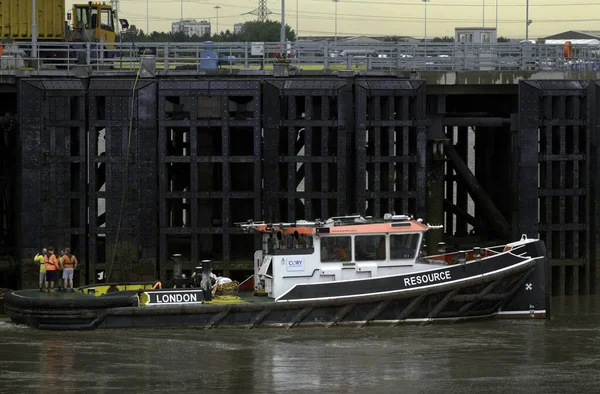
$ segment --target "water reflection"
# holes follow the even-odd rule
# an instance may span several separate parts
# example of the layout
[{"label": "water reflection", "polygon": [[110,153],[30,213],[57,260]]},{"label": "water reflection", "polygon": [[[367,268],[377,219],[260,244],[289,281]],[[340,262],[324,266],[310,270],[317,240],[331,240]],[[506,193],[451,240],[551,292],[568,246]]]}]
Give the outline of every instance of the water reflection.
[{"label": "water reflection", "polygon": [[590,390],[600,384],[596,366],[600,363],[600,304],[595,296],[586,298],[553,300],[553,321],[508,321],[494,320],[462,324],[413,327],[351,329],[233,330],[152,329],[58,333],[19,328],[0,321],[0,391],[15,392],[120,392],[146,393],[155,391],[184,392],[304,393],[308,392],[361,393],[418,392],[435,393],[528,392],[559,393]]}]

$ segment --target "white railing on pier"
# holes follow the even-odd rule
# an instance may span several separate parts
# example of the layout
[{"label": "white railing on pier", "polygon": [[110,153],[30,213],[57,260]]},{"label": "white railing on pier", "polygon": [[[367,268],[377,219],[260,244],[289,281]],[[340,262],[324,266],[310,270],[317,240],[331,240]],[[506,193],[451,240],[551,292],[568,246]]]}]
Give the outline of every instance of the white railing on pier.
[{"label": "white railing on pier", "polygon": [[4,54],[0,58],[0,71],[24,69],[46,70],[55,69],[62,70],[84,65],[96,70],[136,70],[140,67],[142,58],[153,59],[157,73],[170,73],[178,70],[197,71],[210,70],[214,68],[250,71],[271,70],[274,64],[279,62],[277,55],[285,54],[294,71],[329,71],[342,70],[377,71],[600,71],[600,46],[572,46],[572,54],[561,45],[554,45],[523,43],[519,44],[409,43],[351,44],[324,42],[302,42],[288,43],[283,51],[277,43],[216,43],[208,44],[201,42],[188,43],[126,42],[106,44],[98,43],[38,43],[38,53],[34,55],[31,43],[23,42],[4,46]]}]

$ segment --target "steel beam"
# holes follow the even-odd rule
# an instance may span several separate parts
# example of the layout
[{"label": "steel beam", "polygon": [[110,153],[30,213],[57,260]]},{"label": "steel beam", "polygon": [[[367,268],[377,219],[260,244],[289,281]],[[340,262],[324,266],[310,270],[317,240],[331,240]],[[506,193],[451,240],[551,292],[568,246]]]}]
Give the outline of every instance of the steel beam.
[{"label": "steel beam", "polygon": [[279,220],[290,220],[324,218],[347,213],[349,209],[350,188],[348,184],[350,152],[352,148],[352,84],[340,78],[331,79],[273,80],[266,80],[264,85],[265,129],[264,154],[265,171],[264,175],[265,183],[264,210],[267,217]]},{"label": "steel beam", "polygon": [[[519,135],[531,142],[521,142],[521,152],[530,151],[531,165],[521,169],[520,189],[529,182],[530,199],[539,200],[539,227],[537,217],[537,203],[526,221],[534,223],[546,245],[549,256],[555,261],[586,259],[584,267],[562,266],[554,268],[558,276],[553,288],[559,295],[588,294],[590,282],[596,282],[590,276],[594,234],[592,229],[595,218],[593,196],[593,155],[590,155],[593,144],[594,120],[593,110],[588,102],[590,93],[594,88],[588,89],[588,83],[581,81],[530,81],[521,83],[521,114]],[[538,194],[537,185],[538,164],[540,177]],[[524,222],[522,209],[520,221]],[[539,131],[539,155],[537,148]]]},{"label": "steel beam", "polygon": [[156,123],[154,119],[157,112],[156,97],[156,82],[151,80],[117,79],[91,79],[88,93],[89,101],[89,192],[88,196],[89,212],[89,225],[88,240],[89,250],[90,282],[101,280],[96,274],[104,270],[104,280],[114,281],[119,280],[148,280],[156,277],[157,236],[157,221],[155,208],[157,204],[156,171]]},{"label": "steel beam", "polygon": [[587,180],[589,186],[590,218],[590,240],[589,249],[590,253],[588,266],[585,272],[589,274],[590,293],[595,293],[600,283],[600,108],[600,81],[593,81],[589,86],[587,94],[588,102],[587,108],[588,112],[587,129],[590,134],[589,165],[590,171],[588,172],[589,176]]},{"label": "steel beam", "polygon": [[443,139],[442,143],[444,147],[444,154],[451,160],[460,180],[464,183],[475,203],[482,208],[484,215],[487,216],[495,230],[505,239],[510,239],[511,232],[509,224],[497,208],[494,203],[479,184],[474,176],[468,167],[461,158],[451,142]]},{"label": "steel beam", "polygon": [[356,186],[355,184],[357,213],[380,216],[387,212],[406,213],[424,217],[426,213],[426,108],[425,84],[421,81],[386,80],[376,79],[357,79],[355,92],[356,124]]},{"label": "steel beam", "polygon": [[159,135],[158,139],[159,183],[160,251],[161,271],[163,275],[170,271],[168,262],[172,254],[181,254],[185,269],[191,270],[200,260],[211,259],[227,275],[232,267],[231,262],[237,260],[251,261],[252,253],[260,246],[256,236],[242,233],[233,224],[252,218],[263,219],[261,201],[262,148],[261,143],[261,101],[260,80],[228,79],[178,80],[166,79],[159,82]]},{"label": "steel beam", "polygon": [[441,123],[445,126],[464,127],[503,127],[510,124],[511,122],[510,118],[488,117],[444,117]]},{"label": "steel beam", "polygon": [[[19,248],[21,259],[27,261],[43,247],[54,246],[56,251],[68,247],[85,262],[86,254],[86,171],[87,139],[85,119],[85,87],[81,80],[65,80],[23,79],[19,82],[19,93],[20,158],[21,178],[19,194]],[[23,286],[29,286],[31,278],[36,278],[28,272],[23,272]],[[84,277],[86,269],[82,269],[78,272]],[[33,286],[38,286],[35,279]],[[81,284],[86,281],[82,277]]]}]

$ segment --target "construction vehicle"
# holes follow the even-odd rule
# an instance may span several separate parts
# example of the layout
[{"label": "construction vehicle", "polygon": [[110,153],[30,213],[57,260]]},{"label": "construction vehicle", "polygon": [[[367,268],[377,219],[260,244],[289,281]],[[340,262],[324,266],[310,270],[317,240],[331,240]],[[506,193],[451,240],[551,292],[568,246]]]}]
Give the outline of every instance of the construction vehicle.
[{"label": "construction vehicle", "polygon": [[[103,46],[108,49],[115,48],[109,43],[114,43],[117,29],[115,12],[111,6],[101,2],[91,2],[72,5],[72,9],[67,14],[67,22],[64,18],[65,12],[65,0],[36,0],[36,10],[37,42],[40,43],[39,58],[65,58],[67,52],[64,45],[45,45],[50,42],[102,42],[110,44]],[[11,43],[16,44],[32,41],[32,0],[0,0],[0,39],[4,45]]]}]

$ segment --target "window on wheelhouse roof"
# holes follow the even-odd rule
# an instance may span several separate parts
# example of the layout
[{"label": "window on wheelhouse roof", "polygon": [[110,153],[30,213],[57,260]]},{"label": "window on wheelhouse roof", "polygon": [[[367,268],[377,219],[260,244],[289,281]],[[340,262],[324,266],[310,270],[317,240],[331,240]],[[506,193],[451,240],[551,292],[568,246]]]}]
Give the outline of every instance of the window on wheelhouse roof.
[{"label": "window on wheelhouse roof", "polygon": [[351,261],[351,236],[334,236],[332,237],[320,237],[320,248],[321,262],[328,262]]},{"label": "window on wheelhouse roof", "polygon": [[386,256],[386,246],[385,235],[381,234],[379,235],[367,235],[355,236],[354,241],[355,239],[355,261],[370,261],[385,260]]},{"label": "window on wheelhouse roof", "polygon": [[411,259],[415,258],[419,248],[420,238],[421,234],[417,233],[410,234],[390,234],[390,259]]}]

